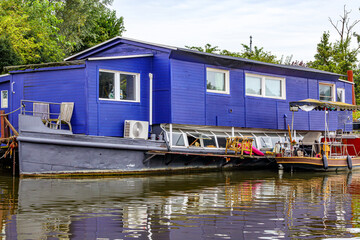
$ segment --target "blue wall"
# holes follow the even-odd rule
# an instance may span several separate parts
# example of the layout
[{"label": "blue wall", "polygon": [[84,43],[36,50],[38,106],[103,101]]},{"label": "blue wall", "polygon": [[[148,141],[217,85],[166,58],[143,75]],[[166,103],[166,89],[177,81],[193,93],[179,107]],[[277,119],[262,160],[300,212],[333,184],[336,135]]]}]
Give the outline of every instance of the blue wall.
[{"label": "blue wall", "polygon": [[169,53],[157,53],[153,58],[152,66],[153,78],[153,124],[169,123],[171,118],[171,91],[170,72],[170,68]]},{"label": "blue wall", "polygon": [[[74,102],[74,110],[71,122],[74,133],[85,133],[86,129],[86,115],[85,80],[85,70],[84,66],[76,67],[65,67],[49,69],[45,71],[37,71],[12,74],[15,92],[12,103],[12,109],[18,108],[22,99],[38,101],[54,102],[58,103],[65,102]],[[18,125],[17,120],[18,118],[16,113],[12,118],[12,123],[17,129]],[[50,113],[54,110],[50,109]]]},{"label": "blue wall", "polygon": [[[93,135],[116,136],[123,136],[125,120],[136,120],[149,121],[149,73],[151,72],[152,62],[152,57],[144,57],[142,58],[136,58],[112,60],[90,61],[87,62],[88,108],[89,115],[88,117],[89,129],[88,134]],[[99,69],[130,72],[140,74],[140,102],[129,102],[117,101],[99,100]]]},{"label": "blue wall", "polygon": [[[265,72],[256,71],[255,67],[250,71],[220,67],[199,63],[171,59],[171,89],[172,123],[184,124],[229,126],[253,128],[286,129],[288,124],[291,125],[292,119],[292,112],[289,111],[289,102],[310,98],[319,99],[319,83],[336,83],[337,87],[345,88],[346,102],[351,104],[351,84],[335,81],[326,81],[322,79],[314,79],[288,75],[274,74],[270,74],[262,66],[261,70]],[[286,100],[258,97],[246,96],[244,91],[245,87],[245,73],[249,73],[265,75],[277,77],[282,77],[286,79]],[[216,68],[230,70],[230,94],[224,94],[208,93],[206,90],[206,67]],[[294,129],[301,130],[324,130],[324,112],[320,111],[305,112],[299,111],[294,114]],[[330,112],[328,121],[330,130],[335,130],[339,128],[339,123],[340,115],[344,114],[349,115],[349,113]]]}]

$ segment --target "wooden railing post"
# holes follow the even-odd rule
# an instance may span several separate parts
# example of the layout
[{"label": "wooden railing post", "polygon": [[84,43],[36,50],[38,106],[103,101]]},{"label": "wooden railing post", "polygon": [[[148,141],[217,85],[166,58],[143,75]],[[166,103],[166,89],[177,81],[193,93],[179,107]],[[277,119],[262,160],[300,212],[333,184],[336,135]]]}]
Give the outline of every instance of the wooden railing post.
[{"label": "wooden railing post", "polygon": [[5,115],[5,111],[4,110],[0,110],[0,114],[1,114],[0,118],[1,128],[1,138],[5,138],[5,122],[4,117],[5,117],[4,113]]}]

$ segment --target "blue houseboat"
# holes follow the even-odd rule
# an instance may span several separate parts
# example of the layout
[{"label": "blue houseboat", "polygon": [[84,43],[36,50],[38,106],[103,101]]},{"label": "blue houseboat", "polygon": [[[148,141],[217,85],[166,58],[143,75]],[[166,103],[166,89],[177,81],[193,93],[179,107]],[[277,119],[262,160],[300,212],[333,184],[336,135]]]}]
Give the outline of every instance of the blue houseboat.
[{"label": "blue houseboat", "polygon": [[[75,174],[113,174],[163,170],[217,168],[224,166],[229,162],[233,165],[253,165],[257,160],[272,162],[269,157],[248,158],[243,156],[231,156],[226,152],[227,139],[236,137],[252,139],[254,147],[262,152],[271,150],[276,142],[285,140],[292,115],[289,109],[289,102],[308,98],[352,103],[353,82],[338,74],[297,66],[273,64],[145,42],[121,37],[117,37],[67,58],[63,62],[32,65],[7,67],[8,74],[0,75],[1,107],[8,115],[9,121],[19,133],[18,144],[20,175]],[[324,113],[312,111],[296,113],[293,129],[297,131],[295,139],[300,139],[305,131],[324,131]],[[351,131],[351,113],[330,112],[329,130]]]}]

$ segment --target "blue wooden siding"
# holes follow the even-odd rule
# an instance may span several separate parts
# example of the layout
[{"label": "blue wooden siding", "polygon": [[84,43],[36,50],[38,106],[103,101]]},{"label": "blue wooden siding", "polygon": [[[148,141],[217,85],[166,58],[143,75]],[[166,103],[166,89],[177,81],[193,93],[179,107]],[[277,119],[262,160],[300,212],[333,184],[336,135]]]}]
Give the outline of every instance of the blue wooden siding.
[{"label": "blue wooden siding", "polygon": [[169,53],[157,53],[153,58],[152,68],[153,76],[153,124],[170,123],[171,115],[171,91],[170,74],[170,70]]},{"label": "blue wooden siding", "polygon": [[[91,135],[116,136],[123,136],[124,126],[124,120],[134,120],[149,121],[149,73],[151,73],[152,61],[152,57],[145,57],[143,58],[137,58],[96,61],[88,61],[87,75],[88,95],[88,106],[89,118],[88,116],[89,129],[88,133]],[[103,69],[136,73],[140,73],[140,102],[127,102],[115,101],[99,100],[98,91],[99,93],[99,69]]]},{"label": "blue wooden siding", "polygon": [[[289,111],[289,102],[310,98],[319,99],[319,83],[326,83],[337,84],[338,87],[346,87],[348,84],[331,81],[276,74],[271,74],[254,70],[250,72],[239,69],[226,68],[191,62],[171,59],[171,73],[172,123],[185,124],[229,126],[256,128],[283,129],[287,129],[287,124],[291,125],[292,119],[292,112]],[[245,86],[245,73],[250,73],[278,77],[282,77],[286,79],[286,100],[249,96],[244,92]],[[218,94],[206,92],[206,67],[225,69],[230,70],[230,94]],[[320,111],[305,112],[299,111],[294,114],[294,129],[301,130],[324,130],[325,125],[324,118],[324,112]],[[330,112],[328,122],[330,130],[335,130],[339,128],[339,123],[338,114],[344,113]],[[346,90],[347,102],[349,97],[350,91]]]},{"label": "blue wooden siding", "polygon": [[[59,103],[64,102],[74,102],[74,110],[71,122],[74,133],[86,133],[86,122],[87,114],[86,110],[85,85],[85,71],[83,67],[78,69],[58,70],[17,74],[15,75],[15,87],[17,84],[16,80],[23,83],[23,99],[29,100],[40,101],[55,102]],[[59,112],[59,109],[54,108],[55,111]],[[54,112],[51,108],[50,112]]]},{"label": "blue wooden siding", "polygon": [[[23,98],[23,74],[12,74],[11,77],[12,75],[10,82],[10,91],[11,105],[11,109],[8,110],[14,111],[14,110],[19,108],[20,106],[20,101],[25,98]],[[8,116],[11,124],[17,129],[18,129],[18,113],[20,112],[17,112]]]},{"label": "blue wooden siding", "polygon": [[202,64],[187,62],[176,60],[171,60],[171,110],[172,116],[171,123],[204,125],[206,124],[205,117],[205,91],[206,89],[204,80],[206,74],[204,65]]},{"label": "blue wooden siding", "polygon": [[[244,111],[245,107],[244,92],[244,72],[241,70],[237,70],[235,69],[230,71],[229,77],[230,79],[230,94],[220,94],[216,93],[206,92],[206,73],[205,74],[204,87],[206,102],[206,125],[227,126],[236,126],[245,127]],[[213,66],[209,66],[205,65],[205,72],[207,67],[218,68]]]},{"label": "blue wooden siding", "polygon": [[112,47],[98,52],[90,56],[93,57],[108,57],[119,56],[130,55],[147,54],[151,54],[155,52],[154,50],[140,47],[128,44],[121,44],[121,43]]}]

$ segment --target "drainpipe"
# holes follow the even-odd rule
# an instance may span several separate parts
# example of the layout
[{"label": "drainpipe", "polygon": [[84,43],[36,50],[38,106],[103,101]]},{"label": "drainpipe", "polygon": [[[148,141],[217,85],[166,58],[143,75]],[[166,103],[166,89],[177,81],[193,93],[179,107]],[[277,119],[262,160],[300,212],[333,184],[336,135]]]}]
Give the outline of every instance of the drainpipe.
[{"label": "drainpipe", "polygon": [[[354,83],[353,76],[353,71],[351,70],[349,70],[347,71],[348,81]],[[352,84],[352,104],[355,105],[356,105],[355,92],[354,88],[354,84]]]},{"label": "drainpipe", "polygon": [[152,122],[153,118],[152,114],[153,102],[153,74],[151,73],[149,73],[149,122],[150,126],[152,126]]}]

